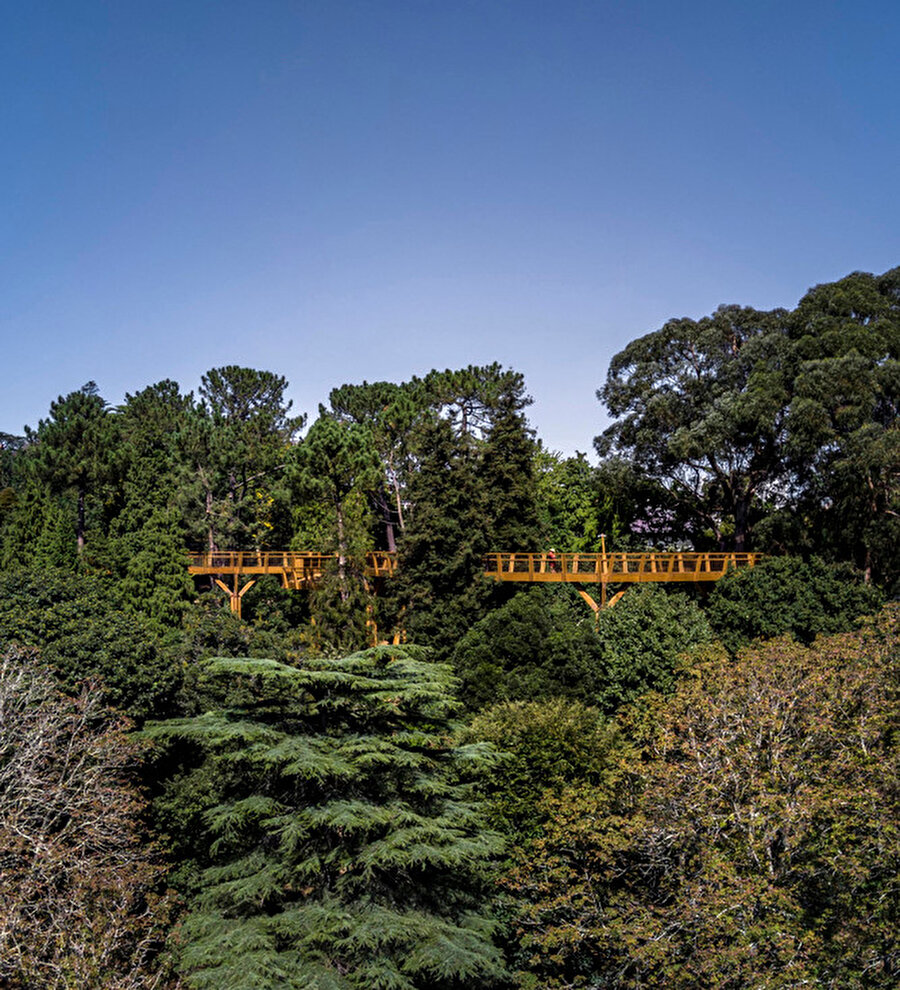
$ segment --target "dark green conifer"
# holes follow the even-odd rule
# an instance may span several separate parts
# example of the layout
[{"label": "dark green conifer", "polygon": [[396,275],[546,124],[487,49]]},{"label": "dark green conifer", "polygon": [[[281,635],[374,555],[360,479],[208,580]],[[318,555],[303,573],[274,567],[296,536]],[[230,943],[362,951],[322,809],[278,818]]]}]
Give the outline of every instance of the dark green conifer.
[{"label": "dark green conifer", "polygon": [[450,422],[435,418],[423,427],[420,442],[421,457],[418,471],[410,487],[414,509],[400,548],[398,572],[390,588],[402,610],[400,616],[410,640],[433,648],[440,657],[447,657],[460,637],[484,612],[491,591],[482,578],[484,554],[490,549],[488,521],[483,511],[476,461],[468,443],[455,437]]},{"label": "dark green conifer", "polygon": [[158,805],[164,829],[172,836],[188,889],[189,911],[181,935],[180,961],[189,985],[204,990],[332,988],[391,988],[395,990],[454,990],[505,985],[503,965],[491,938],[497,926],[484,904],[486,867],[498,848],[498,837],[486,829],[463,779],[487,757],[479,746],[454,747],[452,679],[446,667],[417,659],[413,651],[384,647],[336,660],[310,660],[300,669],[273,661],[217,658],[201,664],[195,690],[198,716],[156,724],[148,733],[158,744],[158,769],[171,775]]}]

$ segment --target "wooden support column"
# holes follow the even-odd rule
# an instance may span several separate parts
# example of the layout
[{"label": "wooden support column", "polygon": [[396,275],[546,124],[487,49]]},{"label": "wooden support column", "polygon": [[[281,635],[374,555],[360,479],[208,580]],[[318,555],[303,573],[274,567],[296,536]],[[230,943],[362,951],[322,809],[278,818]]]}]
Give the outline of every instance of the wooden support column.
[{"label": "wooden support column", "polygon": [[576,588],[578,593],[588,605],[597,617],[600,611],[606,608],[612,608],[624,595],[627,589],[619,591],[607,600],[606,593],[606,582],[601,582],[601,604],[599,605],[593,597],[586,591],[579,587]]},{"label": "wooden support column", "polygon": [[240,618],[242,611],[242,599],[245,593],[256,583],[256,579],[251,579],[244,585],[240,587],[240,574],[236,572],[233,575],[233,586],[230,587],[218,577],[214,578],[215,583],[229,596],[229,603],[231,612]]},{"label": "wooden support column", "polygon": [[[595,614],[599,612],[600,608],[594,598],[589,593],[578,587],[576,589],[578,593],[586,602]],[[603,586],[603,592],[605,596],[605,583]]]}]

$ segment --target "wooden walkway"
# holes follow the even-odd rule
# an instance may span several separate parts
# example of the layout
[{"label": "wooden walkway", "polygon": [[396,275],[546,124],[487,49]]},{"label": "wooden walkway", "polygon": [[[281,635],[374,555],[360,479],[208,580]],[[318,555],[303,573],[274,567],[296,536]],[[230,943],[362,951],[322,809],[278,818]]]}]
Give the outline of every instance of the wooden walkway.
[{"label": "wooden walkway", "polygon": [[[594,611],[615,603],[624,591],[607,600],[607,585],[659,582],[708,582],[718,580],[731,570],[754,566],[763,556],[755,553],[644,552],[636,553],[552,553],[513,552],[487,554],[484,559],[484,577],[504,582],[549,583],[572,583]],[[195,575],[208,575],[229,595],[231,610],[240,615],[242,597],[261,575],[276,575],[285,588],[308,589],[315,587],[328,566],[336,560],[336,555],[313,552],[279,551],[223,551],[190,555],[189,572]],[[396,554],[372,552],[366,555],[365,575],[367,579],[380,579],[393,575],[397,566]],[[599,605],[585,589],[585,585],[599,585],[601,598]]]}]

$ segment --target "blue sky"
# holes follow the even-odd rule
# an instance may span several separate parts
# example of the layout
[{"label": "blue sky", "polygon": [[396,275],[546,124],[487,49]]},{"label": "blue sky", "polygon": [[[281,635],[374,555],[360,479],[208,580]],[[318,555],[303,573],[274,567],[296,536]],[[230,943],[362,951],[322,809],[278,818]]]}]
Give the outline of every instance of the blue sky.
[{"label": "blue sky", "polygon": [[499,361],[524,373],[533,397],[531,421],[550,449],[587,451],[606,420],[595,397],[613,353],[672,316],[702,316],[722,303],[792,307],[807,288],[857,270],[881,272],[900,263],[900,4],[893,2],[690,2],[443,0],[107,0],[7,3],[0,26],[0,337],[3,359],[0,431],[18,433],[47,414],[50,401],[94,379],[110,403],[168,376],[190,391],[209,367],[239,363],[286,375],[296,410],[313,413],[332,387],[348,382],[404,379],[431,369]]}]

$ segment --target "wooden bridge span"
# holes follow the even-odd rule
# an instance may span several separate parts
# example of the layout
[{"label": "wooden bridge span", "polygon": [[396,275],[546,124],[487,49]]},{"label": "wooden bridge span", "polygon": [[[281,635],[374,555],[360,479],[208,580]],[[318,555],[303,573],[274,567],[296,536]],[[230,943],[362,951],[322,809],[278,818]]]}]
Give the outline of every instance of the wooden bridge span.
[{"label": "wooden bridge span", "polygon": [[[718,580],[731,570],[754,566],[761,558],[761,554],[732,552],[714,553],[691,552],[562,553],[542,552],[491,553],[484,556],[484,577],[502,582],[571,583],[595,612],[612,605],[625,593],[622,589],[608,599],[607,585],[659,582],[708,582]],[[285,588],[310,589],[316,586],[329,566],[333,566],[337,555],[312,552],[282,551],[222,551],[190,555],[189,572],[195,575],[208,575],[229,596],[231,610],[240,616],[242,597],[261,575],[276,575]],[[367,579],[379,580],[393,575],[397,567],[396,555],[385,552],[371,552],[366,555],[365,575]],[[584,586],[600,588],[599,604]]]}]

